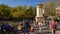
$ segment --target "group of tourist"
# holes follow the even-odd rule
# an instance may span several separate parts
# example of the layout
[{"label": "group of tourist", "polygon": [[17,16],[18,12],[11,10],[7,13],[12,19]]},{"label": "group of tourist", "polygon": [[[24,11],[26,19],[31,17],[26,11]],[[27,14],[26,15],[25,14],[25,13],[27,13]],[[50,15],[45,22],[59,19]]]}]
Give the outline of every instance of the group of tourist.
[{"label": "group of tourist", "polygon": [[[57,21],[52,20],[48,22],[50,24],[48,25],[50,30],[51,30],[52,34],[55,34],[56,33],[57,25]],[[41,33],[43,25],[43,24],[40,20],[38,23],[39,33]]]},{"label": "group of tourist", "polygon": [[[26,34],[26,33],[29,34],[29,32],[33,32],[34,31],[34,27],[29,24],[29,20],[24,20],[26,21],[23,21],[22,25],[23,23],[23,33]],[[51,30],[52,34],[55,34],[57,26],[57,22],[53,20],[52,19],[49,23],[49,27],[50,25],[49,29]],[[4,30],[8,32],[10,32],[14,30],[15,29],[7,24],[3,24],[2,26],[1,24],[1,33],[4,34]],[[44,24],[40,21],[38,22],[37,23],[39,31],[39,33],[41,33],[43,25]]]}]

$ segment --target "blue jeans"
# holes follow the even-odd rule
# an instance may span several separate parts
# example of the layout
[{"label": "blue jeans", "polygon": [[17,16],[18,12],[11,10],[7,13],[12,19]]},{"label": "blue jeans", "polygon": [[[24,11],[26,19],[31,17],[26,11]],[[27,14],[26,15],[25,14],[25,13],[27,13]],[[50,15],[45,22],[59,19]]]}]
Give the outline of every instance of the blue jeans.
[{"label": "blue jeans", "polygon": [[29,28],[25,28],[24,30],[24,34],[27,34],[25,33],[29,34]]}]

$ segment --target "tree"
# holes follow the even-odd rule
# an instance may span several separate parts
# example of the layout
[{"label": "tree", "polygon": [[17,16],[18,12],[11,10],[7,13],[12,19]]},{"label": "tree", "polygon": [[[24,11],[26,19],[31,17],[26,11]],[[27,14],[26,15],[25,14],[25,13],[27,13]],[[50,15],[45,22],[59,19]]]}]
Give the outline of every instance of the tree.
[{"label": "tree", "polygon": [[22,20],[26,18],[28,19],[32,19],[31,20],[35,19],[36,13],[36,7],[30,6],[28,10],[27,9],[26,10],[27,6],[22,6],[10,7],[6,5],[2,4],[0,6],[0,17],[10,17],[14,20],[20,20],[21,19]]},{"label": "tree", "polygon": [[53,2],[49,2],[49,3],[45,5],[46,13],[45,11],[44,15],[49,17],[52,16],[56,16],[55,5]]},{"label": "tree", "polygon": [[1,4],[0,7],[0,16],[3,17],[9,17],[10,15],[9,7],[7,5]]},{"label": "tree", "polygon": [[27,8],[29,8],[30,9],[26,9],[26,11],[24,15],[25,18],[33,20],[34,18],[35,20],[35,8],[34,10],[32,6],[31,6]]}]

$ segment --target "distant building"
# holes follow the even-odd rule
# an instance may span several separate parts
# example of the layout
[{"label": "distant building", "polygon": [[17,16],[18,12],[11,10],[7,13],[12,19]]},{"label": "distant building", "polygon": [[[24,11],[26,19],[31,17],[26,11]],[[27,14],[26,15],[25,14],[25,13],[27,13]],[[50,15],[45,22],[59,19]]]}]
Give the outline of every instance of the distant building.
[{"label": "distant building", "polygon": [[38,21],[42,21],[43,19],[43,15],[44,11],[43,4],[39,3],[36,8],[37,8],[36,15],[36,24]]},{"label": "distant building", "polygon": [[56,7],[56,13],[59,13],[60,15],[60,6]]},{"label": "distant building", "polygon": [[60,19],[59,16],[60,18],[60,6],[58,6],[54,9],[56,9],[57,18]]}]

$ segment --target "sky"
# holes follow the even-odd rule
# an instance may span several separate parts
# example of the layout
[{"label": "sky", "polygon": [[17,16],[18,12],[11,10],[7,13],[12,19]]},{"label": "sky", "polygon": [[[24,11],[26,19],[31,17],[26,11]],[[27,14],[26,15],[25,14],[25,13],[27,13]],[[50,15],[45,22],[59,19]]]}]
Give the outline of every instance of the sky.
[{"label": "sky", "polygon": [[0,4],[3,4],[14,7],[15,6],[25,6],[23,5],[31,6],[35,6],[39,3],[43,3],[47,1],[45,0],[0,0]]},{"label": "sky", "polygon": [[23,5],[30,6],[35,6],[39,3],[45,3],[49,1],[47,0],[0,0],[0,4],[3,4],[14,7],[17,6],[25,6]]}]

